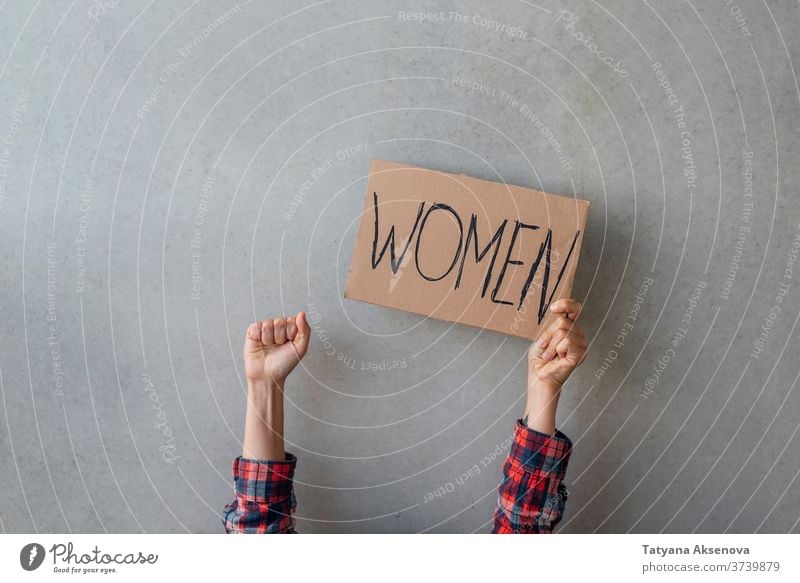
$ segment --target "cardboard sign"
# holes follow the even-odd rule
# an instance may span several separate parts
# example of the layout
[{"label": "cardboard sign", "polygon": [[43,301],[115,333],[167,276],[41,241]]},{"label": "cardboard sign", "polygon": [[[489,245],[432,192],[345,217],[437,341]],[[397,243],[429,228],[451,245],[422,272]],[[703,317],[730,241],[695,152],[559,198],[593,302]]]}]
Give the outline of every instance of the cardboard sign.
[{"label": "cardboard sign", "polygon": [[530,189],[376,160],[372,162],[365,201],[350,268],[344,297],[531,339],[546,325],[549,305],[558,298],[570,296],[589,207],[589,201],[557,196]]}]

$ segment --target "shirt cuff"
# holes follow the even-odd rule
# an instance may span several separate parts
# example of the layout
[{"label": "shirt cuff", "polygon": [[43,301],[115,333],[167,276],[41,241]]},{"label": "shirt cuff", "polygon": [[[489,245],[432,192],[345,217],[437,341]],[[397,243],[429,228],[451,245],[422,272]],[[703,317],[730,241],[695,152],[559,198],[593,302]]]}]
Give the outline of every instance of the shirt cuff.
[{"label": "shirt cuff", "polygon": [[293,479],[297,458],[292,454],[287,452],[285,461],[275,461],[259,460],[240,457],[236,458],[233,463],[233,476],[237,494],[253,500],[270,500],[284,496],[288,496],[292,493]]},{"label": "shirt cuff", "polygon": [[562,478],[566,472],[567,466],[572,450],[572,442],[566,435],[559,431],[552,435],[548,435],[529,428],[523,424],[521,420],[517,420],[514,438],[509,455],[510,462],[525,471],[532,471],[536,470],[549,473],[556,474]]}]

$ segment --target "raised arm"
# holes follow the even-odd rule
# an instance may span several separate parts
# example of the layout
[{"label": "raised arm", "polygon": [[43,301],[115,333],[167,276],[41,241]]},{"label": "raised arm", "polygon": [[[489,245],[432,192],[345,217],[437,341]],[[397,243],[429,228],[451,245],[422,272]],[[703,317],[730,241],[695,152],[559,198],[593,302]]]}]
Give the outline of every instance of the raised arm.
[{"label": "raised arm", "polygon": [[310,329],[303,311],[294,316],[252,323],[247,330],[244,347],[244,360],[248,389],[242,456],[233,461],[233,476],[236,499],[224,508],[223,521],[227,533],[293,533],[295,501],[293,490],[293,475],[297,458],[284,450],[284,388],[286,379],[306,353],[310,337]]},{"label": "raised arm", "polygon": [[581,304],[571,299],[560,299],[549,308],[557,317],[532,345],[528,355],[527,399],[523,419],[516,422],[514,443],[504,464],[493,528],[493,533],[550,533],[561,519],[568,494],[563,481],[572,447],[570,439],[555,428],[557,407],[561,388],[572,372],[585,358],[587,346],[584,333],[576,323],[581,308]]}]

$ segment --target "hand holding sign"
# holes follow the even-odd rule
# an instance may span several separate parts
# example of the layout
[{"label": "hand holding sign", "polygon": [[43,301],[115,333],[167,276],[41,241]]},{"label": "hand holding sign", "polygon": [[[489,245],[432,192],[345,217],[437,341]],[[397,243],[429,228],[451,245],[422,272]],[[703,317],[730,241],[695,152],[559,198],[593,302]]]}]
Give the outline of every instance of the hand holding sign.
[{"label": "hand holding sign", "polygon": [[536,337],[552,303],[560,297],[568,297],[572,286],[589,206],[587,201],[556,196],[530,189],[382,161],[374,160],[371,167],[367,193],[351,264],[345,297],[528,338]]},{"label": "hand holding sign", "polygon": [[551,436],[555,431],[556,411],[561,388],[576,367],[582,363],[586,355],[587,345],[584,333],[576,322],[581,310],[581,304],[572,299],[564,298],[552,304],[550,311],[555,317],[548,327],[531,346],[528,353],[528,386],[524,422],[530,428]]},{"label": "hand holding sign", "polygon": [[538,383],[544,388],[556,391],[561,387],[575,368],[582,363],[586,355],[587,343],[584,332],[576,323],[581,310],[581,304],[573,299],[565,298],[551,304],[550,311],[558,316],[531,346],[528,357],[529,367],[529,378]]}]

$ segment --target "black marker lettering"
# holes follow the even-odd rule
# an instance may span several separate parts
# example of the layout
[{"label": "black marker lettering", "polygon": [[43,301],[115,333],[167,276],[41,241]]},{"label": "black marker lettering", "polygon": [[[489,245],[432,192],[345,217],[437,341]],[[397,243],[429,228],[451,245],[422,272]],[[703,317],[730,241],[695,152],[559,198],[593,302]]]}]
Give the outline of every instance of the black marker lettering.
[{"label": "black marker lettering", "polygon": [[[435,203],[430,207],[425,215],[419,228],[415,250],[415,260],[417,272],[425,279],[429,281],[439,281],[448,275],[452,270],[456,264],[461,254],[463,239],[463,223],[456,211],[449,205],[442,203]],[[454,257],[448,269],[441,275],[437,277],[431,277],[423,273],[420,267],[419,261],[420,253],[420,245],[424,228],[430,215],[437,210],[443,210],[452,214],[458,224],[459,230],[459,240]]]},{"label": "black marker lettering", "polygon": [[393,224],[390,229],[389,234],[383,246],[379,256],[376,258],[379,228],[378,211],[378,197],[377,192],[374,192],[374,235],[372,249],[372,269],[376,269],[382,260],[388,247],[390,252],[390,260],[392,273],[396,274],[410,245],[416,231],[426,203],[421,201],[414,225],[400,256],[396,258],[395,249],[395,228]]},{"label": "black marker lettering", "polygon": [[466,259],[469,246],[474,236],[474,248],[475,262],[480,263],[493,245],[495,249],[484,280],[481,297],[485,297],[492,275],[493,268],[501,245],[501,242],[508,219],[504,219],[500,226],[495,232],[490,241],[483,250],[479,251],[479,247],[477,231],[477,216],[472,214],[463,253],[459,272],[455,284],[455,290],[460,287],[464,266]]},{"label": "black marker lettering", "polygon": [[524,229],[539,230],[538,226],[523,223],[517,220],[515,222],[515,226],[504,264],[498,277],[495,287],[492,292],[490,298],[492,302],[500,304],[513,305],[513,302],[502,300],[497,300],[496,296],[503,282],[508,265],[522,265],[524,262],[517,260],[512,260],[511,257],[520,229]]},{"label": "black marker lettering", "polygon": [[565,259],[558,276],[556,282],[550,295],[545,303],[548,284],[550,268],[550,254],[552,243],[552,236],[549,237],[550,241],[548,244],[547,253],[546,269],[543,278],[542,289],[540,301],[540,306],[538,316],[538,323],[541,323],[544,318],[561,281],[580,234],[580,229],[575,234],[569,251]]},{"label": "black marker lettering", "polygon": [[537,272],[546,247],[547,251],[547,265],[543,279],[543,287],[546,286],[547,279],[549,278],[549,262],[552,238],[552,231],[548,228],[547,234],[545,239],[540,245],[537,257],[531,265],[528,277],[525,282],[522,289],[518,306],[518,309],[520,309],[524,300],[528,293],[531,284]]}]

